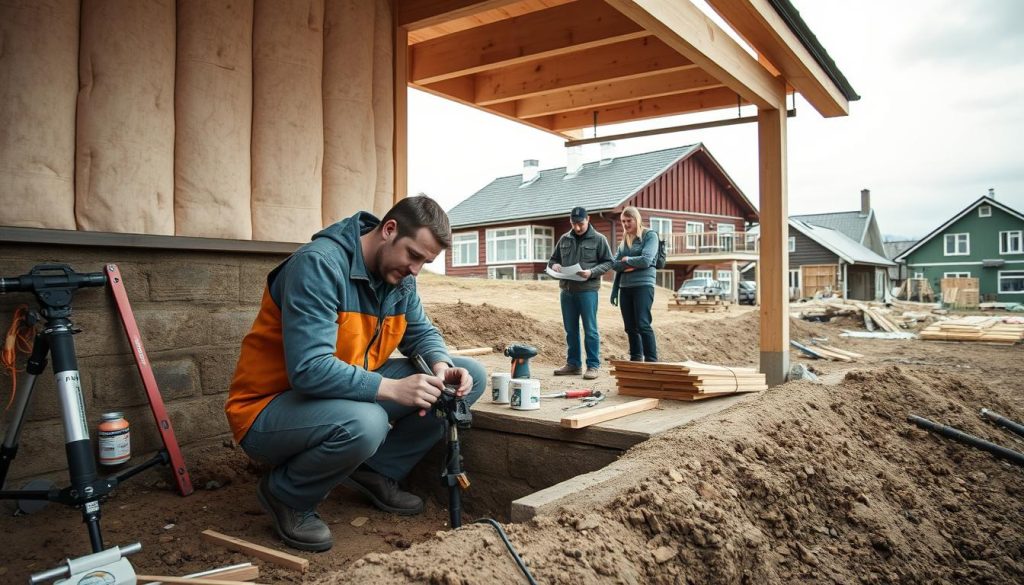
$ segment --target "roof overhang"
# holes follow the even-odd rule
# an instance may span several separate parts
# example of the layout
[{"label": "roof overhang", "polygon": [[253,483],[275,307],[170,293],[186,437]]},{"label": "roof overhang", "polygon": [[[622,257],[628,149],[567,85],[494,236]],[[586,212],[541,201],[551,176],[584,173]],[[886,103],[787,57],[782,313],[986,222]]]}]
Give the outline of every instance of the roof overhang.
[{"label": "roof overhang", "polygon": [[754,104],[761,108],[784,109],[788,91],[800,92],[823,116],[846,116],[850,99],[858,99],[815,39],[786,0],[709,0],[710,4],[746,44],[737,42],[689,0],[396,0],[394,21],[408,32],[408,85],[570,139],[587,127]]}]

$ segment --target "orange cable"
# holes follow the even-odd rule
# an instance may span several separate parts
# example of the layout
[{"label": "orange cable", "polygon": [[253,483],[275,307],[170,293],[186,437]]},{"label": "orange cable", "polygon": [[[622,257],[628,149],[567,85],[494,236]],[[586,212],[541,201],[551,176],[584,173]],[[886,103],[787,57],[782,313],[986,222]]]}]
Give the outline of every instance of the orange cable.
[{"label": "orange cable", "polygon": [[33,339],[34,327],[25,324],[25,318],[28,312],[28,305],[20,305],[15,310],[13,320],[6,333],[2,353],[0,357],[0,362],[12,378],[12,388],[11,395],[5,410],[9,409],[15,398],[16,391],[17,361],[17,356],[19,352],[26,354],[30,353]]}]

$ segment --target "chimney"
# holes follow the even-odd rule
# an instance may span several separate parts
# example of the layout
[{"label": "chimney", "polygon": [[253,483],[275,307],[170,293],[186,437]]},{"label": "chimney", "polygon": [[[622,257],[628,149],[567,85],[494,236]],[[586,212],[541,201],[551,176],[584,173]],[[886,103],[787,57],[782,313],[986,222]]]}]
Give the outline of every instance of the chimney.
[{"label": "chimney", "polygon": [[600,167],[611,163],[615,157],[615,142],[601,142],[600,147],[601,150]]},{"label": "chimney", "polygon": [[566,155],[567,159],[566,168],[566,178],[576,175],[580,171],[583,165],[583,146],[581,145],[566,148]]},{"label": "chimney", "polygon": [[860,216],[864,217],[868,216],[871,209],[870,194],[870,189],[861,189],[861,203]]},{"label": "chimney", "polygon": [[539,161],[536,159],[526,159],[523,161],[522,182],[524,185],[531,182],[537,178],[539,174]]},{"label": "chimney", "polygon": [[995,199],[996,195],[995,194],[995,189],[993,188],[989,188],[988,191],[988,197],[992,199]]}]

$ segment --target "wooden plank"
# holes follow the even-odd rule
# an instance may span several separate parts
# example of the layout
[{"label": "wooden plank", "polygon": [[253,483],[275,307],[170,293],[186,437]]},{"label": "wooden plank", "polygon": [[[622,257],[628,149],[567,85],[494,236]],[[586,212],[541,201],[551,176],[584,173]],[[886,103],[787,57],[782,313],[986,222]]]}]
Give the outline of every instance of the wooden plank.
[{"label": "wooden plank", "polygon": [[450,356],[474,356],[491,354],[494,350],[490,347],[479,347],[477,348],[471,348],[449,351]]},{"label": "wooden plank", "polygon": [[580,0],[571,3],[477,27],[413,45],[411,49],[411,81],[416,84],[426,84],[585,49],[650,35],[639,25],[626,18],[600,0]]},{"label": "wooden plank", "polygon": [[396,27],[405,27],[411,30],[439,25],[449,21],[467,17],[494,9],[517,3],[520,0],[403,0],[394,4],[394,23]]},{"label": "wooden plank", "polygon": [[253,581],[259,577],[259,567],[255,565],[245,566],[247,567],[228,568],[222,571],[217,571],[209,574],[208,577],[218,579],[240,581]]},{"label": "wooden plank", "polygon": [[601,408],[585,413],[564,417],[559,421],[562,427],[575,429],[587,427],[592,425],[626,416],[658,407],[659,403],[658,399],[643,399],[622,404]]},{"label": "wooden plank", "polygon": [[[597,113],[598,124],[604,125],[671,115],[737,107],[740,103],[740,97],[730,88],[718,88],[696,92],[646,99],[605,107],[552,115],[552,121],[546,126],[551,130],[558,132],[580,128],[591,127],[594,121],[594,112]],[[532,119],[536,124],[542,124],[542,118]]]},{"label": "wooden plank", "polygon": [[197,585],[239,585],[243,581],[233,580],[215,579],[202,577],[198,578],[146,575],[135,575],[139,583],[154,582],[174,584]]},{"label": "wooden plank", "polygon": [[305,573],[308,569],[309,563],[307,559],[255,544],[236,537],[228,536],[212,530],[206,530],[201,533],[201,538],[205,541],[223,546],[229,549],[245,553],[286,568]]}]

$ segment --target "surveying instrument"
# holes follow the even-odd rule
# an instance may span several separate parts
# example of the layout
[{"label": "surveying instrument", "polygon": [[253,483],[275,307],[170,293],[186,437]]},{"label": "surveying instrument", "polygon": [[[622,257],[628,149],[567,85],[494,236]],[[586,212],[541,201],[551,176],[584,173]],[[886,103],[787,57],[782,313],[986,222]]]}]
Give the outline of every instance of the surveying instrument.
[{"label": "surveying instrument", "polygon": [[[0,278],[0,294],[22,292],[32,293],[38,302],[39,312],[30,311],[23,323],[36,330],[30,355],[26,364],[26,374],[18,381],[11,420],[0,448],[0,489],[4,486],[10,466],[18,450],[18,443],[36,380],[51,358],[62,417],[70,485],[63,489],[22,490],[0,491],[0,499],[41,500],[56,502],[80,509],[86,526],[93,554],[66,561],[66,565],[33,575],[31,584],[68,576],[62,583],[135,584],[135,574],[125,557],[141,549],[140,543],[105,550],[100,527],[100,503],[123,481],[155,465],[172,463],[176,469],[176,477],[183,496],[192,492],[191,484],[158,391],[128,303],[120,273],[116,265],[108,264],[104,272],[78,273],[66,264],[42,264],[34,267],[28,274],[11,278]],[[81,390],[81,382],[73,335],[79,332],[70,319],[72,297],[79,288],[104,286],[109,283],[112,288],[162,436],[166,447],[149,460],[108,477],[98,476]]]}]

